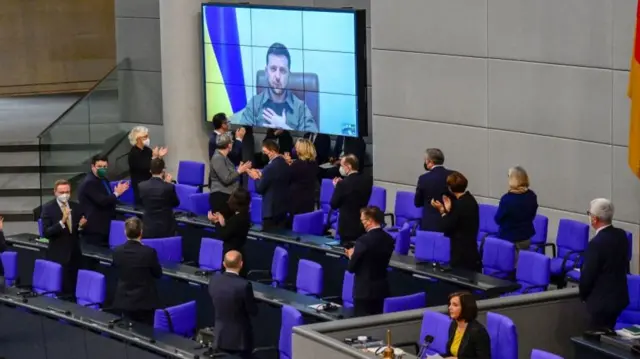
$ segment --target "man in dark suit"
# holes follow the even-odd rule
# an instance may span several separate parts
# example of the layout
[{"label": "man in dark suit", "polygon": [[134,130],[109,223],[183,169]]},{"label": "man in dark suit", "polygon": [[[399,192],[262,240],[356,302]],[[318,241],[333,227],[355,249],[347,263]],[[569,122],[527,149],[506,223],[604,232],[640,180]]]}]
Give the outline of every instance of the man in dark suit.
[{"label": "man in dark suit", "polygon": [[87,174],[84,180],[80,185],[78,191],[78,198],[81,208],[81,212],[86,216],[87,224],[84,228],[82,235],[83,240],[90,244],[101,246],[108,246],[108,242],[111,220],[116,216],[115,207],[117,203],[117,198],[129,188],[129,182],[121,182],[112,190],[107,179],[108,161],[107,157],[100,154],[93,156],[91,163],[91,172]]},{"label": "man in dark suit", "polygon": [[279,149],[278,144],[271,140],[264,140],[262,146],[262,152],[269,158],[269,162],[265,167],[262,172],[255,170],[249,172],[251,177],[256,181],[256,192],[262,196],[262,201],[263,229],[266,230],[282,228],[286,225],[287,217],[289,210],[289,187],[291,176],[291,170],[285,159],[279,153]]},{"label": "man in dark suit", "polygon": [[255,300],[251,283],[239,275],[243,265],[242,256],[238,251],[232,250],[225,254],[223,263],[226,271],[222,274],[212,276],[209,285],[209,293],[213,302],[215,314],[215,325],[214,329],[215,347],[228,353],[238,355],[242,358],[250,358],[254,346],[252,329],[251,318],[257,315],[258,310]]},{"label": "man in dark suit", "polygon": [[359,220],[360,216],[360,209],[367,206],[372,192],[373,180],[371,176],[365,174],[359,173],[359,162],[355,155],[349,154],[341,159],[341,164],[339,169],[340,173],[344,178],[336,177],[333,181],[335,188],[331,199],[330,204],[332,210],[339,210],[338,227],[337,231],[343,244],[347,244],[352,243],[364,233],[364,229]]},{"label": "man in dark suit", "polygon": [[[217,136],[229,131],[229,123],[227,117],[224,113],[219,113],[213,116],[212,122],[214,129],[213,133],[210,136],[208,149],[209,157],[210,160],[217,148],[216,146]],[[238,165],[242,159],[242,142],[246,131],[244,127],[236,129],[235,138],[232,149],[228,156],[231,161],[235,164]]]},{"label": "man in dark suit", "polygon": [[329,161],[329,159],[332,155],[331,154],[331,139],[329,135],[318,133],[313,133],[309,132],[304,134],[303,138],[308,139],[313,143],[316,151],[316,155],[317,163],[321,165]]},{"label": "man in dark suit", "polygon": [[426,150],[424,168],[427,172],[419,177],[414,198],[414,206],[423,208],[422,214],[421,229],[425,231],[429,231],[442,232],[442,220],[441,215],[436,208],[431,205],[432,200],[440,201],[443,195],[448,194],[447,182],[447,178],[452,172],[444,167],[444,156],[441,150],[436,148],[430,148]]},{"label": "man in dark suit", "polygon": [[393,237],[380,227],[384,220],[384,214],[377,206],[363,208],[360,212],[360,222],[364,226],[366,233],[356,240],[355,247],[344,250],[349,260],[347,270],[355,275],[355,280],[353,294],[355,316],[382,314],[384,300],[389,294],[389,287],[387,279],[387,269],[395,246]]},{"label": "man in dark suit", "polygon": [[54,192],[55,198],[42,206],[41,215],[44,237],[49,240],[47,255],[48,259],[61,265],[63,269],[63,285],[62,290],[64,295],[74,295],[77,278],[77,273],[82,261],[82,256],[79,233],[87,222],[78,203],[69,200],[71,193],[71,187],[68,181],[64,180],[57,180],[54,185]]},{"label": "man in dark suit", "polygon": [[629,270],[628,252],[629,245],[624,231],[611,225],[614,213],[614,207],[610,201],[603,198],[592,200],[588,214],[591,226],[596,230],[596,235],[590,242],[585,253],[581,269],[579,289],[580,297],[587,305],[587,309],[591,317],[590,328],[594,330],[613,329],[620,314],[629,304],[629,297],[626,277]]},{"label": "man in dark suit", "polygon": [[180,204],[179,200],[176,193],[175,186],[171,181],[171,175],[165,172],[165,164],[163,159],[152,159],[150,167],[152,178],[139,184],[139,189],[141,201],[143,209],[143,224],[145,229],[145,238],[161,238],[174,236],[176,231],[176,224],[173,209]]},{"label": "man in dark suit", "polygon": [[162,269],[155,249],[142,244],[141,240],[143,233],[142,221],[135,216],[126,220],[125,225],[125,231],[127,238],[127,242],[115,248],[113,252],[113,262],[112,266],[116,271],[118,280],[113,303],[114,308],[122,312],[123,316],[132,321],[153,325],[154,310],[159,308],[160,304],[155,281],[162,276]]}]

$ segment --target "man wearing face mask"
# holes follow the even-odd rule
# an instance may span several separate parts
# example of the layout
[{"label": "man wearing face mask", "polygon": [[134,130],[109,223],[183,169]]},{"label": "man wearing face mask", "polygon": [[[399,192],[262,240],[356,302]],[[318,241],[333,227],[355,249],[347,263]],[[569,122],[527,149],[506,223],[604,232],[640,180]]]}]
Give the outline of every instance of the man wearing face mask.
[{"label": "man wearing face mask", "polygon": [[117,184],[113,191],[107,178],[108,164],[108,158],[103,155],[99,154],[92,157],[91,166],[91,170],[80,185],[78,191],[78,198],[81,208],[87,219],[87,224],[84,228],[82,238],[86,243],[101,246],[108,246],[110,227],[111,220],[115,218],[115,209],[118,197],[122,195],[125,191],[129,189],[129,184],[123,181]]},{"label": "man wearing face mask", "polygon": [[60,264],[63,269],[63,293],[67,295],[73,295],[75,291],[77,272],[80,266],[82,259],[79,234],[87,222],[78,203],[70,201],[71,187],[68,181],[64,180],[57,180],[54,185],[54,192],[55,198],[42,206],[41,216],[43,228],[43,236],[49,240],[47,255],[48,259]]},{"label": "man wearing face mask", "polygon": [[180,201],[177,196],[175,186],[171,181],[173,176],[165,172],[165,162],[161,159],[152,159],[150,167],[152,178],[139,184],[140,197],[143,210],[143,223],[145,230],[145,238],[162,238],[174,236],[176,231],[176,224],[173,209],[179,205]]},{"label": "man wearing face mask", "polygon": [[284,228],[286,224],[289,210],[289,203],[288,199],[291,174],[291,170],[285,159],[280,155],[278,146],[273,140],[264,140],[262,146],[262,152],[268,157],[269,161],[262,171],[254,170],[250,170],[249,174],[256,182],[256,192],[262,196],[262,201],[263,229],[265,230]]},{"label": "man wearing face mask", "polygon": [[343,157],[340,164],[339,171],[344,180],[338,177],[334,178],[333,183],[335,187],[330,203],[332,211],[339,210],[338,227],[337,233],[340,237],[341,242],[346,245],[353,243],[359,237],[364,233],[364,229],[360,221],[360,209],[366,207],[369,201],[372,192],[373,180],[371,176],[359,172],[359,161],[354,155],[350,154]]},{"label": "man wearing face mask", "polygon": [[427,172],[420,176],[416,188],[414,199],[414,206],[423,208],[420,230],[442,232],[442,219],[438,210],[431,205],[432,200],[440,201],[443,195],[448,195],[447,178],[452,172],[444,167],[444,156],[441,150],[436,148],[430,148],[426,150],[424,168]]}]

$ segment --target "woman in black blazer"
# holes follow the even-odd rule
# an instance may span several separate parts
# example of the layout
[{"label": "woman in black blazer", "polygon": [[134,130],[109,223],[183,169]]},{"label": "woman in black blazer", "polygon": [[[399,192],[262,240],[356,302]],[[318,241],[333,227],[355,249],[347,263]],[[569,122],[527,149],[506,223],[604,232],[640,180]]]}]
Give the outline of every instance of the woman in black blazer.
[{"label": "woman in black blazer", "polygon": [[150,165],[152,159],[164,157],[167,153],[167,149],[163,147],[161,148],[155,147],[152,151],[150,144],[148,129],[143,126],[136,126],[131,131],[128,136],[130,143],[132,146],[128,154],[128,160],[131,182],[131,186],[134,196],[134,204],[141,205],[138,184],[151,178]]},{"label": "woman in black blazer", "polygon": [[231,215],[225,218],[224,215],[218,212],[215,213],[209,212],[208,215],[209,220],[216,225],[215,237],[223,242],[223,255],[232,250],[237,251],[244,255],[244,248],[250,226],[250,222],[249,207],[251,199],[250,194],[245,188],[237,188],[231,194],[229,198],[228,203]]},{"label": "woman in black blazer", "polygon": [[448,196],[444,195],[441,201],[432,200],[432,206],[440,212],[442,217],[442,228],[445,235],[450,238],[451,244],[450,265],[453,267],[463,268],[468,270],[480,272],[482,268],[481,258],[477,246],[477,237],[479,229],[479,209],[477,201],[470,193],[466,191],[468,183],[467,179],[459,172],[453,172],[447,178],[447,185],[454,199],[453,200]]},{"label": "woman in black blazer", "polygon": [[491,351],[490,338],[486,329],[482,324],[477,321],[478,308],[475,300],[471,294],[467,292],[458,292],[450,295],[448,308],[450,316],[452,320],[450,327],[445,356],[448,359],[491,359]]},{"label": "woman in black blazer", "polygon": [[317,178],[319,169],[316,159],[316,152],[315,147],[311,141],[307,139],[298,139],[295,146],[297,160],[292,160],[290,156],[284,156],[291,168],[291,181],[289,189],[289,193],[291,208],[291,216],[298,214],[311,212],[315,210],[315,205],[316,191],[318,184]]}]

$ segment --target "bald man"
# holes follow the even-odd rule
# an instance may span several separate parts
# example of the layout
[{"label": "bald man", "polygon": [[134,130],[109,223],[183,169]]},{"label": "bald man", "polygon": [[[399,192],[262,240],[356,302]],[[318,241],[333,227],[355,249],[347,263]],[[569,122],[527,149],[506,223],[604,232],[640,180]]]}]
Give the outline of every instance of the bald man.
[{"label": "bald man", "polygon": [[251,283],[239,275],[243,265],[242,255],[238,251],[232,250],[225,254],[223,263],[226,270],[223,274],[212,276],[209,285],[209,293],[212,299],[215,312],[215,348],[245,358],[251,358],[251,353],[253,349],[253,337],[251,321],[251,317],[257,315],[257,308],[254,297]]}]

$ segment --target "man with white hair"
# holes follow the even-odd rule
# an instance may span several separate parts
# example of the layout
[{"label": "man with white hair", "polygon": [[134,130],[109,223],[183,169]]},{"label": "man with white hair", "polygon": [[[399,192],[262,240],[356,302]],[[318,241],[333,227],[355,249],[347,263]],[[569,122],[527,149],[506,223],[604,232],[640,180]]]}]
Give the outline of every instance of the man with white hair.
[{"label": "man with white hair", "polygon": [[628,289],[626,276],[629,270],[628,249],[628,241],[624,231],[613,226],[612,221],[614,213],[613,204],[607,199],[600,198],[592,200],[588,214],[591,226],[595,229],[596,234],[587,247],[581,269],[579,289],[581,299],[587,304],[587,309],[590,315],[590,330],[613,329],[620,314],[629,303]]}]

